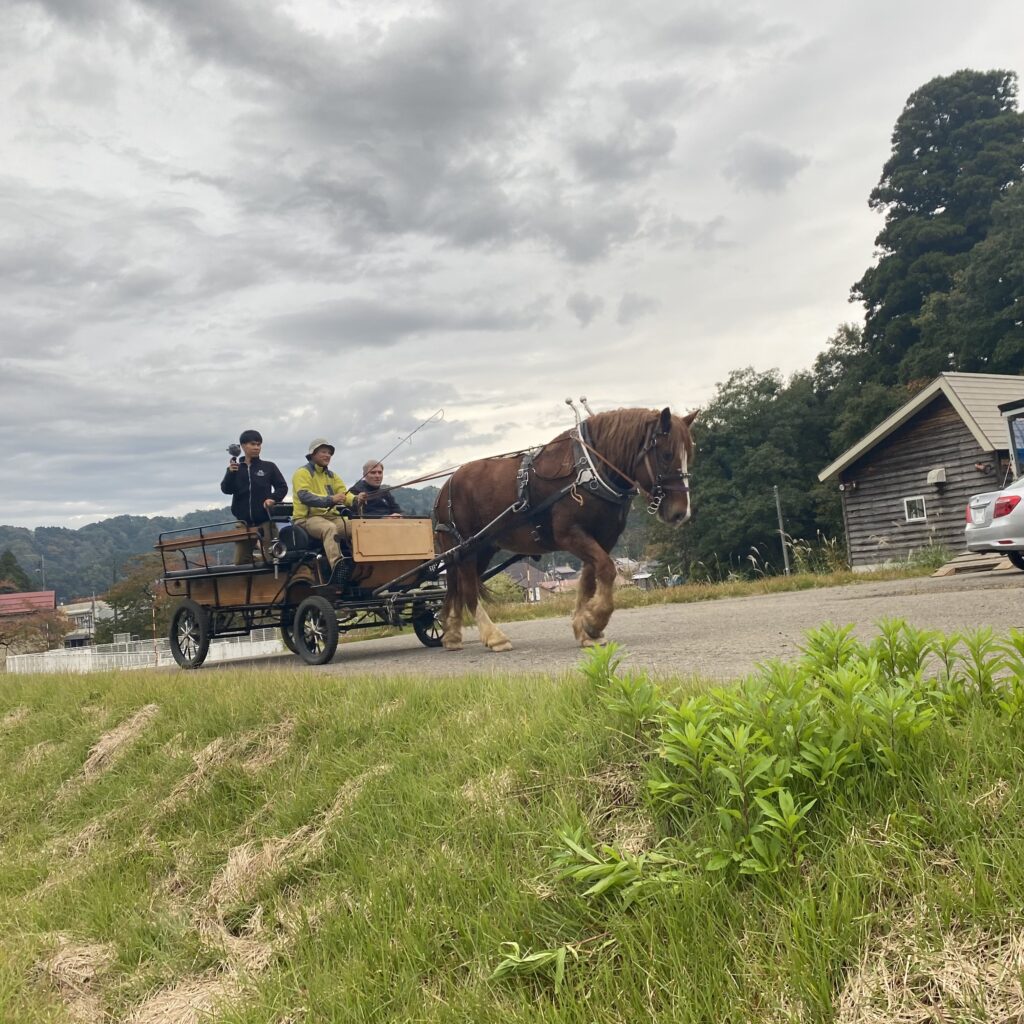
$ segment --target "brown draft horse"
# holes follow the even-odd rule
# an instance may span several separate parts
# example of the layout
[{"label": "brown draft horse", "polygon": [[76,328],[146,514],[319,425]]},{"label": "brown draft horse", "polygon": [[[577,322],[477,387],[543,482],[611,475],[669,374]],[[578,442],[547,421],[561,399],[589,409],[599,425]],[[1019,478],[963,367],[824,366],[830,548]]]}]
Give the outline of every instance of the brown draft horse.
[{"label": "brown draft horse", "polygon": [[609,554],[624,529],[632,497],[637,488],[651,499],[650,508],[667,524],[680,525],[690,517],[688,468],[695,452],[690,427],[697,413],[679,418],[666,409],[623,409],[595,414],[523,458],[505,456],[472,461],[461,466],[440,490],[434,507],[438,551],[451,551],[447,567],[447,594],[441,617],[445,629],[444,646],[450,650],[462,649],[463,609],[474,615],[482,643],[492,651],[510,651],[512,644],[479,603],[482,575],[498,549],[526,556],[565,550],[583,562],[572,626],[580,647],[600,642],[613,610],[614,563]]}]

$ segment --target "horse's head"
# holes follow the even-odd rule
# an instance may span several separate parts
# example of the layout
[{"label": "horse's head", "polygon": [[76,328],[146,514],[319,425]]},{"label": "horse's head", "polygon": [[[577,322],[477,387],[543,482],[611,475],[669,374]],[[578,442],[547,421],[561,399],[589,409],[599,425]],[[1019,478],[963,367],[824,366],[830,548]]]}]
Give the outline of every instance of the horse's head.
[{"label": "horse's head", "polygon": [[689,473],[694,455],[694,445],[690,428],[697,416],[697,411],[682,417],[671,414],[667,406],[659,412],[652,412],[645,442],[637,463],[634,474],[638,482],[653,496],[652,507],[656,507],[658,517],[669,525],[682,525],[690,518],[690,482]]}]

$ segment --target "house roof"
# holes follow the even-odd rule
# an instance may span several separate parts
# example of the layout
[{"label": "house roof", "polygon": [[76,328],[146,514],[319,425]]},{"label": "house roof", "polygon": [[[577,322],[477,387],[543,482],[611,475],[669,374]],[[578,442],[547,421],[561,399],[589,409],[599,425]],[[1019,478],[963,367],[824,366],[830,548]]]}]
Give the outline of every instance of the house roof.
[{"label": "house roof", "polygon": [[56,596],[54,591],[47,591],[0,594],[0,616],[21,615],[39,611],[53,611],[56,606]]},{"label": "house roof", "polygon": [[548,579],[547,574],[536,566],[525,562],[518,562],[508,567],[504,573],[518,585],[524,587],[530,587],[538,585]]},{"label": "house roof", "polygon": [[1000,404],[1024,398],[1024,376],[949,372],[940,375],[933,382],[888,417],[818,474],[819,481],[828,480],[852,464],[900,427],[941,394],[945,396],[961,418],[983,451],[1005,450],[1007,446],[1006,427],[999,408]]}]

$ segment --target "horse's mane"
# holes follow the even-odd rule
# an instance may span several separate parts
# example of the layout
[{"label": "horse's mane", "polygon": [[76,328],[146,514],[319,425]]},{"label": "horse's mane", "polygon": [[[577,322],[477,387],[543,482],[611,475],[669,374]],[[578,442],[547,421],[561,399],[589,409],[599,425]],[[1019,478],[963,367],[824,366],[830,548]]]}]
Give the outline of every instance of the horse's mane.
[{"label": "horse's mane", "polygon": [[[612,463],[627,472],[631,469],[653,421],[659,414],[657,410],[638,408],[626,408],[594,414],[585,421],[595,447]],[[678,417],[673,417],[672,434],[678,434]],[[684,436],[678,436],[673,439],[682,444],[686,444],[688,439]]]},{"label": "horse's mane", "polygon": [[[639,408],[623,408],[595,414],[585,419],[586,430],[591,443],[610,464],[627,474],[635,472],[638,456],[647,438],[647,432],[660,416],[659,410]],[[576,431],[565,430],[541,448],[535,458],[534,469],[539,479],[556,480],[575,472],[573,451],[568,442]],[[670,432],[672,443],[692,456],[692,438],[680,417],[673,415]]]}]

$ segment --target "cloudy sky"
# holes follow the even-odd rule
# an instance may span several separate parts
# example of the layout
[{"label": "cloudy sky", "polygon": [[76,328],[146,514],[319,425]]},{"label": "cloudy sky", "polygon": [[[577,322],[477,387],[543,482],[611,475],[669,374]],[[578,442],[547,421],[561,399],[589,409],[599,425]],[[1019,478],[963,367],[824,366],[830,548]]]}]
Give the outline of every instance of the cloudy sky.
[{"label": "cloudy sky", "polygon": [[0,0],[0,204],[0,523],[79,526],[109,515],[172,513],[219,505],[226,445],[248,426],[264,432],[266,454],[290,476],[313,436],[327,436],[339,447],[334,466],[352,483],[364,458],[379,457],[438,408],[445,413],[387,459],[388,480],[396,482],[467,459],[540,442],[570,424],[563,398],[586,394],[598,410],[631,404],[697,408],[735,367],[805,369],[840,322],[861,318],[848,290],[869,264],[881,219],[865,203],[889,151],[891,129],[910,91],[961,67],[1023,69],[1024,3],[900,2],[537,0]]}]

